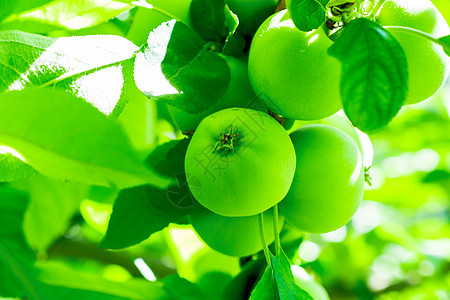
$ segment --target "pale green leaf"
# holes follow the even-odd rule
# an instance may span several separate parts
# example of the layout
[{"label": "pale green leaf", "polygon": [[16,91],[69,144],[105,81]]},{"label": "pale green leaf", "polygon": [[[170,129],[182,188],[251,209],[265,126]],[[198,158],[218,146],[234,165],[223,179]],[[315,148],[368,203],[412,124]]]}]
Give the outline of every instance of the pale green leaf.
[{"label": "pale green leaf", "polygon": [[[137,299],[163,299],[164,293],[158,291],[162,289],[149,283],[132,281],[128,284],[121,285],[116,282],[110,282],[108,286],[102,289],[96,286],[102,279],[86,282],[86,278],[67,268],[61,272],[49,265],[53,277],[57,277],[64,281],[62,285],[58,280],[48,280],[39,264],[37,270],[34,266],[35,256],[26,241],[22,229],[24,215],[28,201],[27,195],[3,185],[0,188],[0,297],[18,298],[36,300],[58,299],[73,300],[114,300]],[[140,293],[145,296],[141,298],[137,297],[122,297],[126,290],[131,296]],[[152,297],[144,297],[151,293]],[[153,294],[159,296],[153,298]],[[82,284],[75,284],[82,281]]]},{"label": "pale green leaf", "polygon": [[8,148],[0,145],[0,182],[12,182],[18,180],[25,179],[37,173],[35,170],[16,156],[9,152]]},{"label": "pale green leaf", "polygon": [[41,89],[28,89],[20,92],[12,92],[0,95],[0,144],[4,144],[17,150],[26,160],[29,164],[39,172],[49,177],[62,180],[67,180],[95,185],[108,186],[114,185],[121,188],[144,184],[151,184],[161,187],[166,185],[167,181],[143,165],[116,121],[107,118],[91,105],[66,92]]},{"label": "pale green leaf", "polygon": [[[6,0],[6,4],[0,4],[0,30],[17,29],[35,33],[46,34],[58,30],[76,30],[97,25],[110,19],[115,17],[131,8],[133,6],[119,2],[110,0],[80,0],[76,1],[70,0],[55,0],[51,1],[47,0],[22,0],[18,1],[10,0]],[[2,14],[2,6],[6,6]]]},{"label": "pale green leaf", "polygon": [[126,299],[165,299],[166,292],[162,289],[162,284],[154,283],[141,279],[132,279],[125,282],[115,282],[102,278],[104,277],[77,271],[61,263],[52,261],[36,264],[37,274],[36,276],[38,280],[46,284],[56,287],[62,287],[79,290],[93,291],[94,292],[114,295]]},{"label": "pale green leaf", "polygon": [[47,3],[51,2],[53,0],[3,0],[1,1],[0,2],[0,21],[4,20],[6,18],[11,15],[16,14],[18,14],[25,11],[34,9],[35,8],[46,4]]},{"label": "pale green leaf", "polygon": [[53,86],[62,88],[91,103],[106,115],[118,115],[121,111],[135,88],[132,77],[133,61],[133,56],[137,48],[134,44],[119,36],[106,35],[53,38],[17,31],[0,32],[0,85],[0,92],[19,90],[30,87]]},{"label": "pale green leaf", "polygon": [[72,183],[53,180],[39,174],[28,179],[12,183],[11,186],[17,189],[28,193],[30,197],[30,203],[25,216],[24,227],[25,235],[30,246],[37,251],[45,251],[51,244],[54,240],[62,235],[66,232],[74,213],[78,211],[80,202],[86,193],[86,187],[82,185]]}]

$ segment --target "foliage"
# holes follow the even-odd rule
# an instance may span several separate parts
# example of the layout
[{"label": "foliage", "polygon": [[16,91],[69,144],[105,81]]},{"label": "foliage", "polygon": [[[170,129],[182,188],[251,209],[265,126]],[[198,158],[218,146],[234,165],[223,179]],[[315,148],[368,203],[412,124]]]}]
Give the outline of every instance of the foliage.
[{"label": "foliage", "polygon": [[[323,55],[335,56],[343,68],[322,75],[340,79],[343,110],[336,114],[344,123],[331,124],[348,133],[355,141],[365,160],[366,182],[363,202],[349,223],[330,233],[316,234],[301,231],[287,221],[275,205],[269,222],[258,215],[260,237],[268,236],[266,222],[274,226],[268,246],[262,237],[260,251],[248,257],[232,257],[214,250],[198,237],[191,224],[191,215],[201,215],[205,210],[195,198],[194,186],[185,173],[186,152],[195,132],[181,132],[176,126],[169,109],[170,105],[194,116],[217,104],[233,82],[226,55],[247,62],[253,32],[275,8],[273,1],[262,4],[254,24],[240,23],[239,16],[254,16],[249,0],[235,14],[225,0],[164,0],[138,0],[5,0],[0,5],[0,297],[18,299],[143,299],[167,300],[313,299],[313,292],[297,282],[302,280],[290,265],[300,265],[317,287],[324,287],[332,299],[448,299],[450,230],[449,220],[450,186],[450,87],[447,82],[433,97],[415,105],[405,105],[408,71],[402,45],[374,17],[383,1],[300,0],[280,1],[278,11],[286,4],[296,30],[321,30],[334,42]],[[279,122],[290,133],[306,124],[329,124],[329,120],[294,120],[254,106],[263,96],[257,94],[247,106],[263,111],[258,114]],[[421,37],[441,46],[448,54],[449,36],[431,36],[419,31]],[[225,131],[218,135],[210,134],[214,144],[229,152],[229,136]],[[277,182],[282,170],[259,170],[268,183]],[[436,7],[450,20],[450,4],[444,0],[433,0]],[[248,182],[252,170],[234,173],[233,181]],[[267,161],[258,148],[251,148],[252,163]],[[153,18],[147,22],[142,11],[152,12]],[[212,121],[207,130],[216,130]],[[138,41],[144,31],[146,40]]]}]

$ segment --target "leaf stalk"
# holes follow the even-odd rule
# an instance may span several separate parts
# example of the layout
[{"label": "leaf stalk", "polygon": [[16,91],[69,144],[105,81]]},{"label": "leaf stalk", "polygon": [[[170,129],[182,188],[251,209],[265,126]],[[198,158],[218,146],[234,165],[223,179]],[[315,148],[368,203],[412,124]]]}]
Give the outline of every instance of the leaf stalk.
[{"label": "leaf stalk", "polygon": [[279,216],[278,209],[278,204],[276,204],[273,208],[273,224],[275,243],[275,256],[277,256],[279,254],[281,246],[280,242],[279,231],[278,226],[279,228],[279,219],[278,214]]},{"label": "leaf stalk", "polygon": [[263,213],[260,213],[258,218],[259,222],[260,236],[263,249],[267,264],[268,264],[269,267],[271,264],[270,255],[268,247],[266,242],[264,228],[264,224]]}]

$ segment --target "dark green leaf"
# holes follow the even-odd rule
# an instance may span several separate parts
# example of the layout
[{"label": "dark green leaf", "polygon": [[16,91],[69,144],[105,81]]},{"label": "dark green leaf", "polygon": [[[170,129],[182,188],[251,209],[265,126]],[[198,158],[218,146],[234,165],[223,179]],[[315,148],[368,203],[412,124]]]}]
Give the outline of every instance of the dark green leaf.
[{"label": "dark green leaf", "polygon": [[28,178],[29,177],[36,174],[36,171],[31,167],[20,159],[10,153],[6,153],[4,154],[0,154],[0,182],[10,182]]},{"label": "dark green leaf", "polygon": [[3,77],[0,81],[0,92],[19,90],[30,87],[52,86],[62,88],[92,104],[105,114],[116,116],[122,111],[123,107],[128,101],[133,85],[128,84],[125,88],[125,82],[132,83],[133,56],[138,47],[120,36],[104,35],[54,38],[17,31],[0,32],[0,73]]},{"label": "dark green leaf", "polygon": [[167,142],[159,146],[147,157],[146,161],[149,165],[162,174],[166,176],[172,176],[175,174],[179,174],[184,173],[184,164],[186,151],[189,143],[189,139],[184,139],[182,140],[175,140]]},{"label": "dark green leaf", "polygon": [[434,170],[427,174],[426,175],[422,180],[422,182],[427,183],[433,183],[441,181],[449,181],[450,183],[450,172],[445,170],[439,169],[435,170]]},{"label": "dark green leaf", "polygon": [[172,20],[162,24],[150,33],[147,43],[136,55],[134,74],[135,81],[138,88],[149,97],[167,103],[190,113],[198,113],[216,103],[226,90],[230,79],[230,70],[225,60],[216,53],[208,51],[203,40],[192,30],[181,22]]},{"label": "dark green leaf", "polygon": [[0,3],[0,30],[17,29],[29,32],[45,34],[58,30],[76,30],[97,25],[110,19],[130,9],[133,6],[111,0],[102,0],[100,5],[99,1],[89,0],[21,0],[17,1],[13,0],[2,0]]},{"label": "dark green leaf", "polygon": [[185,279],[180,277],[177,275],[172,275],[166,277],[162,280],[164,284],[164,288],[166,292],[170,295],[171,299],[176,300],[209,300],[207,299],[215,300],[220,299],[215,297],[213,298],[208,294],[208,298],[199,287]]},{"label": "dark green leaf", "polygon": [[404,50],[395,38],[378,24],[366,19],[355,19],[346,27],[341,35],[329,49],[329,54],[339,59],[342,63],[341,88],[341,94],[345,113],[354,125],[363,131],[368,132],[373,131],[387,125],[400,109],[405,101],[407,89],[407,64]]},{"label": "dark green leaf", "polygon": [[326,13],[326,5],[329,0],[287,0],[286,3],[287,8],[292,19],[296,27],[301,30],[307,32],[318,28],[325,21]]},{"label": "dark green leaf", "polygon": [[313,300],[309,293],[300,288],[295,282],[290,266],[290,263],[282,249],[276,257],[270,254],[271,263],[253,291],[250,300],[270,299],[289,300]]},{"label": "dark green leaf", "polygon": [[147,186],[142,186],[133,188],[122,190],[115,201],[112,213],[109,222],[106,234],[100,244],[101,248],[116,249],[125,248],[136,244],[146,239],[153,233],[163,229],[174,219],[169,215],[155,207],[154,203],[166,199],[166,192],[161,190],[153,189]]},{"label": "dark green leaf", "polygon": [[240,273],[231,280],[228,284],[225,291],[225,296],[227,299],[240,300],[248,300],[253,288],[257,283],[258,278],[262,275],[266,267],[266,262],[263,256],[259,256],[257,260],[251,260],[244,265]]},{"label": "dark green leaf", "polygon": [[[26,265],[31,265],[34,260],[34,254],[26,242],[22,227],[25,211],[28,204],[28,198],[26,194],[16,191],[5,186],[0,186],[0,296],[11,297],[21,297],[26,295],[25,289],[29,286],[28,270],[26,269]],[[30,294],[34,294],[38,293],[32,287],[28,287]]]},{"label": "dark green leaf", "polygon": [[190,19],[193,27],[201,37],[207,40],[220,42],[227,36],[228,32],[226,24],[226,5],[225,0],[192,0],[190,7]]},{"label": "dark green leaf", "polygon": [[152,234],[163,229],[171,223],[175,223],[180,221],[195,208],[197,203],[189,190],[184,173],[184,159],[188,143],[187,139],[179,141],[172,141],[162,145],[155,149],[147,160],[153,167],[172,179],[171,183],[167,189],[161,190],[148,186],[142,186],[124,190],[120,192],[114,204],[113,211],[109,222],[107,231],[105,236],[101,243],[101,247],[115,249],[124,248],[138,243],[146,239]]},{"label": "dark green leaf", "polygon": [[229,33],[225,41],[222,51],[223,54],[231,56],[241,56],[245,55],[244,50],[246,43],[245,39],[237,30],[239,23],[238,17],[234,13],[230,11],[227,6],[227,14],[226,16],[228,29]]},{"label": "dark green leaf", "polygon": [[168,181],[144,166],[116,121],[107,118],[91,105],[72,95],[58,90],[31,89],[18,92],[11,92],[0,95],[0,143],[16,149],[34,169],[47,176],[56,179],[68,180],[95,185],[108,186],[115,185],[120,188],[128,187],[143,184],[152,184],[162,187],[166,185]]},{"label": "dark green leaf", "polygon": [[446,35],[448,36],[441,37],[439,40],[439,41],[443,47],[444,50],[447,55],[450,56],[450,35]]}]

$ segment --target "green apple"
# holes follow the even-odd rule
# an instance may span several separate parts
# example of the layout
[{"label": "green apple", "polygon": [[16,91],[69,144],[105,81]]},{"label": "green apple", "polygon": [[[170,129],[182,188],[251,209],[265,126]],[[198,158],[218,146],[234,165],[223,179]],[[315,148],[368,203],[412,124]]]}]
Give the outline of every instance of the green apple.
[{"label": "green apple", "polygon": [[333,114],[342,107],[339,86],[340,71],[341,67],[339,61],[328,55],[327,50],[332,43],[321,28],[307,33],[297,29],[287,11],[283,10],[268,18],[260,27],[254,37],[251,45],[249,57],[249,75],[250,81],[256,93],[268,106],[275,113],[291,119],[304,120],[312,120],[324,118]]},{"label": "green apple", "polygon": [[[435,94],[447,79],[450,68],[450,60],[443,50],[441,46],[436,44],[431,41],[411,33],[388,28],[387,30],[399,41],[403,48],[406,55],[409,74],[406,104],[413,104],[425,100]],[[450,29],[444,18],[430,0],[386,0],[376,19],[382,26],[400,26],[413,28],[424,32],[436,38],[442,37],[450,34]]]},{"label": "green apple", "polygon": [[[262,250],[262,243],[260,238],[259,219],[259,215],[248,216],[244,217],[227,217],[219,215],[205,209],[202,213],[194,214],[190,217],[191,224],[201,239],[209,246],[213,249],[224,254],[231,256],[243,257],[252,255]],[[264,221],[263,225],[265,230],[265,237],[267,244],[273,243],[274,239],[273,220],[274,222],[272,211],[264,212]],[[284,218],[280,216],[279,221],[279,228],[281,229]]]},{"label": "green apple", "polygon": [[287,193],[291,184],[295,169],[295,151],[289,136],[282,126],[271,116],[256,110],[241,108],[229,108],[212,114],[201,121],[190,142],[186,153],[185,166],[186,177],[190,189],[194,197],[206,208],[218,214],[226,216],[250,216],[263,212],[281,201]]},{"label": "green apple", "polygon": [[358,145],[350,136],[341,130],[327,125],[307,125],[294,132],[290,135],[297,155],[297,164],[293,182],[288,194],[280,204],[280,211],[289,223],[304,231],[315,233],[323,233],[335,230],[347,223],[360,205],[363,196],[364,178],[363,161]]}]

